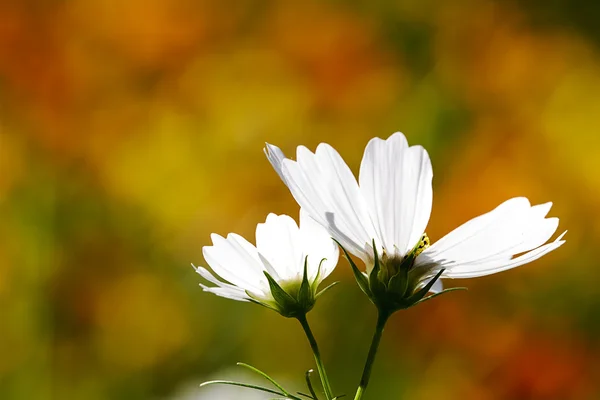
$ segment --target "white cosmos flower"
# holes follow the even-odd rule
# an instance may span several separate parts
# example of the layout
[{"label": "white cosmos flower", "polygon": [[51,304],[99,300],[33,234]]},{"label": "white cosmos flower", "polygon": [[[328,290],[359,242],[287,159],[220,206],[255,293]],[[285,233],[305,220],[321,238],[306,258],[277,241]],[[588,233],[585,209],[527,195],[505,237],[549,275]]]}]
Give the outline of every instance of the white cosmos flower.
[{"label": "white cosmos flower", "polygon": [[[427,151],[421,146],[409,146],[403,134],[398,131],[386,140],[375,138],[368,143],[361,163],[358,182],[337,151],[327,144],[320,144],[314,154],[304,146],[297,147],[296,161],[286,158],[278,147],[268,144],[264,152],[298,203],[340,243],[343,248],[364,261],[369,275],[378,258],[386,274],[396,274],[402,263],[410,270],[415,290],[422,288],[439,272],[445,278],[466,278],[483,276],[519,266],[537,259],[564,244],[561,235],[552,243],[546,243],[554,234],[558,226],[558,218],[545,218],[551,207],[551,203],[532,206],[526,198],[513,198],[503,203],[493,210],[464,224],[430,246],[425,232],[432,208],[432,167]],[[438,292],[443,289],[438,279],[428,290]]]},{"label": "white cosmos flower", "polygon": [[[337,264],[339,252],[338,247],[327,232],[301,209],[300,216],[300,227],[290,216],[269,214],[265,222],[257,225],[256,232],[256,247],[239,235],[231,233],[225,238],[216,234],[211,235],[213,245],[203,247],[203,256],[215,274],[227,282],[221,281],[202,266],[195,269],[202,277],[216,286],[212,287],[200,284],[204,290],[229,299],[255,302],[277,311],[286,316],[296,316],[295,313],[309,311],[320,294],[316,292],[318,285],[331,273]],[[306,287],[302,286],[306,277]]]}]

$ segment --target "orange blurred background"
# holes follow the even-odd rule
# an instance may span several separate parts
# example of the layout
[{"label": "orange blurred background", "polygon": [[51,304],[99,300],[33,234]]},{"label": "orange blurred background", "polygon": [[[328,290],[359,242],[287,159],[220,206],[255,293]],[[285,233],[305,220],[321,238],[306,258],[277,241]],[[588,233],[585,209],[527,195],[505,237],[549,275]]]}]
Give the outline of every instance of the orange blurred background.
[{"label": "orange blurred background", "polygon": [[[297,324],[261,307],[230,301],[202,292],[190,263],[205,265],[201,251],[212,233],[238,232],[253,242],[255,226],[270,212],[298,215],[298,207],[261,152],[266,140],[293,156],[296,145],[332,144],[356,172],[367,140],[401,130],[412,143],[428,148],[434,167],[434,208],[428,232],[432,240],[511,197],[523,194],[536,203],[554,201],[551,215],[561,217],[561,230],[569,229],[566,245],[535,263],[497,275],[459,282],[471,290],[449,294],[393,317],[387,329],[367,397],[371,399],[600,399],[600,298],[599,294],[600,218],[600,6],[583,0],[544,2],[539,0],[371,1],[65,0],[2,0],[0,4],[0,399],[255,399],[196,387],[202,380],[226,376],[237,360],[252,364],[301,391],[304,371],[314,366],[308,345]],[[354,394],[374,326],[375,310],[354,282],[345,259],[330,278],[342,281],[309,314],[337,393]]]}]

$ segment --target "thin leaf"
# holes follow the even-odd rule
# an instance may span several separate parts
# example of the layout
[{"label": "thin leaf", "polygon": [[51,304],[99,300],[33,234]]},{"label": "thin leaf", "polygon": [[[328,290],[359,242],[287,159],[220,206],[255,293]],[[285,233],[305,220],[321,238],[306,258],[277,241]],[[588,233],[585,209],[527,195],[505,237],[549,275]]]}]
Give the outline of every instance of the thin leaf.
[{"label": "thin leaf", "polygon": [[289,395],[284,394],[271,389],[255,385],[236,382],[231,381],[219,380],[215,380],[213,381],[208,381],[201,384],[200,383],[200,387],[202,387],[214,384],[220,384],[234,386],[243,387],[257,390],[273,394],[280,396],[288,397]]},{"label": "thin leaf", "polygon": [[314,400],[314,398],[310,395],[300,392],[296,392],[297,394],[306,398]]},{"label": "thin leaf", "polygon": [[289,395],[289,391],[288,393],[281,385],[268,375],[264,372],[260,370],[257,368],[245,363],[239,362],[236,365],[246,368],[258,374],[267,380],[271,383],[285,395]]},{"label": "thin leaf", "polygon": [[318,397],[315,392],[310,379],[310,375],[313,371],[314,370],[310,369],[305,373],[305,379],[309,390],[314,400],[319,400]]}]

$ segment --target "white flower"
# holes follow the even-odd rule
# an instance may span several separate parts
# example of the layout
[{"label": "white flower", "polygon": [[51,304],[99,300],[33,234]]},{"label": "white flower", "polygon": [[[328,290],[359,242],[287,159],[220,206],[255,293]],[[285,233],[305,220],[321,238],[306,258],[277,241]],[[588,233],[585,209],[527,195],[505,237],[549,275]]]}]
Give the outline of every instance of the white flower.
[{"label": "white flower", "polygon": [[206,261],[215,273],[228,283],[219,280],[205,268],[199,267],[195,269],[202,277],[217,286],[211,287],[201,284],[203,290],[227,298],[242,301],[251,301],[275,310],[286,316],[293,316],[311,309],[316,299],[323,291],[317,294],[317,287],[333,270],[337,264],[339,252],[338,247],[331,239],[327,231],[301,210],[299,227],[290,216],[269,214],[265,223],[258,224],[256,230],[256,247],[237,234],[231,233],[224,238],[216,234],[211,235],[213,245],[203,247],[203,254]]},{"label": "white flower", "polygon": [[[558,218],[545,218],[551,207],[551,203],[532,206],[526,198],[513,198],[503,203],[493,210],[464,224],[430,246],[425,230],[429,221],[432,205],[432,168],[428,154],[422,146],[409,146],[403,134],[398,132],[386,139],[374,138],[367,145],[361,164],[358,182],[339,154],[329,144],[320,144],[314,153],[302,146],[297,147],[297,161],[286,158],[278,147],[268,144],[264,152],[298,203],[340,243],[342,247],[365,262],[370,285],[374,285],[372,271],[376,266],[378,276],[386,285],[385,290],[389,291],[389,285],[396,285],[404,297],[412,296],[420,290],[439,292],[443,289],[437,277],[454,278],[469,278],[495,273],[536,260],[564,243],[562,234],[554,242],[546,243],[554,234],[558,226]],[[407,282],[410,288],[402,293]],[[404,270],[404,278],[398,273]],[[396,275],[396,282],[390,281]]]}]

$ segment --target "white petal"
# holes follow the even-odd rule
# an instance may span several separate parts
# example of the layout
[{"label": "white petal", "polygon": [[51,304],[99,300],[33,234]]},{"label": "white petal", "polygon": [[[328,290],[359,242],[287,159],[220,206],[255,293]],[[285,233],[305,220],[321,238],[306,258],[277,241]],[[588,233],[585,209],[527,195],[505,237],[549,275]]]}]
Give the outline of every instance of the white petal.
[{"label": "white petal", "polygon": [[[435,264],[445,267],[444,277],[459,278],[482,276],[515,267],[530,262],[559,247],[563,242],[560,236],[555,242],[542,246],[555,232],[558,226],[558,218],[544,218],[552,205],[549,203],[532,207],[526,198],[513,198],[503,203],[493,210],[469,221],[453,231],[424,251],[416,260],[415,266]],[[524,252],[530,252],[517,257],[512,257]]]},{"label": "white petal", "polygon": [[238,287],[221,281],[219,280],[212,274],[209,271],[202,267],[194,267],[197,273],[200,275],[205,279],[211,283],[212,283],[220,287],[232,289],[234,289]]},{"label": "white petal", "polygon": [[409,147],[403,133],[397,132],[385,140],[374,138],[367,144],[360,169],[360,190],[367,202],[376,231],[388,254],[394,254],[401,257],[414,248],[424,232],[430,217],[432,205],[432,183],[433,173],[429,157],[425,149],[420,146]]},{"label": "white petal", "polygon": [[285,182],[285,180],[282,169],[282,161],[286,158],[284,154],[279,147],[267,143],[263,150],[269,161],[281,179]]},{"label": "white petal", "polygon": [[331,238],[330,234],[305,211],[301,208],[300,213],[300,232],[303,240],[304,250],[304,254],[308,256],[308,274],[310,279],[314,278],[321,266],[320,277],[320,281],[324,280],[334,269],[337,265],[339,254],[339,247]]},{"label": "white petal", "polygon": [[514,198],[503,203],[492,211],[472,219],[454,230],[435,243],[421,254],[437,259],[439,254],[443,254],[447,259],[459,259],[463,261],[468,261],[480,259],[485,256],[495,253],[497,248],[502,248],[505,244],[513,242],[513,225],[519,221],[531,209],[529,202],[526,198]]},{"label": "white petal", "polygon": [[365,201],[362,196],[355,178],[350,170],[338,153],[330,146],[326,144],[320,144],[314,154],[301,145],[297,150],[297,162],[285,158],[282,169],[285,181],[297,202],[320,224],[328,229],[332,237],[339,241],[347,250],[366,261],[371,257],[370,244],[375,234]]},{"label": "white petal", "polygon": [[239,301],[250,301],[250,297],[246,295],[243,291],[220,287],[210,287],[200,284],[200,285],[205,292],[209,292],[217,295],[221,297]]},{"label": "white petal", "polygon": [[203,247],[203,254],[206,261],[216,274],[225,280],[242,289],[257,292],[262,292],[265,287],[266,279],[263,273],[264,268],[257,251],[255,247],[240,236],[235,234],[229,234],[226,239],[214,233],[211,237],[213,242],[213,246],[207,246]]},{"label": "white petal", "polygon": [[295,221],[290,217],[286,215],[281,215],[269,214],[265,223],[258,224],[256,230],[256,236],[257,248],[260,254],[268,261],[270,265],[275,271],[277,275],[273,275],[273,271],[269,271],[275,280],[284,280],[302,277],[303,271],[303,264],[302,241],[299,229]]},{"label": "white petal", "polygon": [[246,294],[245,290],[241,289],[236,286],[220,281],[212,275],[209,271],[202,267],[196,267],[192,265],[197,273],[201,275],[204,279],[218,286],[216,288],[212,287],[212,288],[202,284],[200,284],[204,291],[211,292],[220,296],[232,299],[243,301],[248,301],[250,297]]},{"label": "white petal", "polygon": [[474,264],[462,266],[455,268],[451,268],[449,273],[444,273],[444,276],[451,278],[466,278],[479,277],[500,272],[526,264],[536,260],[556,249],[566,242],[565,240],[561,240],[566,232],[564,232],[554,241],[539,247],[513,259],[503,262],[495,262],[484,264]]}]

